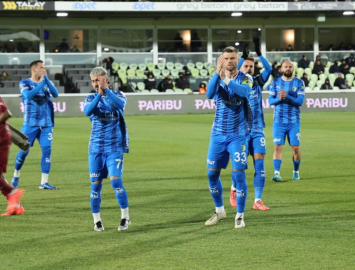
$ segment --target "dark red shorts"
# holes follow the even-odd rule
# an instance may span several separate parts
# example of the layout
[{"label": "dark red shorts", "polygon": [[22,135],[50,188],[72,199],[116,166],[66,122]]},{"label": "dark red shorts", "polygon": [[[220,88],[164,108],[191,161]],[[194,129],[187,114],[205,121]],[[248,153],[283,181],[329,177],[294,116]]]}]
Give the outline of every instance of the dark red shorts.
[{"label": "dark red shorts", "polygon": [[6,173],[8,158],[9,150],[11,142],[11,136],[9,132],[5,131],[1,132],[0,133],[0,173]]}]

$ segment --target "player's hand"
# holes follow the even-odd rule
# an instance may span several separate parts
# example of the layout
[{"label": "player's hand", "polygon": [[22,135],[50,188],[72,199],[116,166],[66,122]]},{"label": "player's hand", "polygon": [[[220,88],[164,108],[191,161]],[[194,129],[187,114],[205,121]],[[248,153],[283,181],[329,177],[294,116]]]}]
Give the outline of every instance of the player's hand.
[{"label": "player's hand", "polygon": [[242,58],[245,59],[249,56],[249,52],[247,43],[245,43],[245,45],[243,49],[243,51]]},{"label": "player's hand", "polygon": [[283,89],[279,92],[279,96],[280,100],[285,99],[287,96],[287,94],[285,90]]},{"label": "player's hand", "polygon": [[261,55],[260,42],[260,37],[258,35],[254,35],[253,40],[253,42],[255,46],[255,51],[259,57]]},{"label": "player's hand", "polygon": [[105,77],[101,77],[99,80],[99,93],[102,95],[104,95],[105,90],[108,86],[107,78]]},{"label": "player's hand", "polygon": [[44,68],[40,70],[40,76],[41,74],[40,81],[44,80],[44,76],[48,75],[47,74],[46,68],[45,70]]},{"label": "player's hand", "polygon": [[224,79],[225,75],[225,60],[223,55],[221,55],[218,59],[216,71],[219,75],[222,78],[220,79]]}]

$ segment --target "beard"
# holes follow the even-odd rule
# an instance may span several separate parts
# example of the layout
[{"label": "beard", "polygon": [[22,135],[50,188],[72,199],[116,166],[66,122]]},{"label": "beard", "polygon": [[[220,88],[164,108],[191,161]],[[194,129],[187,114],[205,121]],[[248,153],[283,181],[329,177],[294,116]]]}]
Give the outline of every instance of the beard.
[{"label": "beard", "polygon": [[293,73],[294,72],[288,71],[287,71],[283,73],[284,76],[288,78],[292,77]]}]

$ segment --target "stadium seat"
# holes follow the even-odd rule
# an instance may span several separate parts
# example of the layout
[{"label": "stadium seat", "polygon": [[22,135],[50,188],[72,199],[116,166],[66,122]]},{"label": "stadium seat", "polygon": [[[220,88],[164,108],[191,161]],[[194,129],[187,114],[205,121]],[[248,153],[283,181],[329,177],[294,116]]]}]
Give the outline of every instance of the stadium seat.
[{"label": "stadium seat", "polygon": [[355,67],[351,67],[349,71],[350,73],[355,74]]},{"label": "stadium seat", "polygon": [[335,86],[334,85],[333,90],[340,90],[339,87]]},{"label": "stadium seat", "polygon": [[213,76],[215,72],[215,68],[211,67],[208,69],[208,72],[210,74],[208,75]]},{"label": "stadium seat", "polygon": [[308,91],[312,91],[313,90],[309,87],[305,87],[305,91],[308,92]]},{"label": "stadium seat", "polygon": [[171,70],[174,68],[174,63],[170,62],[167,62],[166,65],[166,69]]},{"label": "stadium seat", "polygon": [[194,78],[199,77],[199,70],[197,68],[194,68],[190,69],[190,70],[192,77],[196,77]]},{"label": "stadium seat", "polygon": [[350,73],[347,73],[349,74],[345,74],[347,75],[345,76],[349,83],[349,85],[353,85],[352,84],[354,80],[354,75]]},{"label": "stadium seat", "polygon": [[318,75],[316,74],[311,74],[310,79],[310,80],[315,82],[315,84],[318,80]]},{"label": "stadium seat", "polygon": [[152,71],[153,73],[156,78],[160,77],[161,73],[161,70],[159,69],[155,69]]},{"label": "stadium seat", "polygon": [[142,63],[141,62],[138,66],[140,71],[141,70],[144,72],[146,70],[147,66],[146,64]]},{"label": "stadium seat", "polygon": [[189,88],[185,88],[183,91],[186,93],[193,93],[193,91]]},{"label": "stadium seat", "polygon": [[329,75],[329,80],[331,84],[332,85],[333,85],[335,80],[336,80],[337,77],[338,76],[333,73],[332,73],[330,74]]},{"label": "stadium seat", "polygon": [[172,76],[175,78],[178,78],[179,76],[179,70],[177,69],[171,69],[170,71]]},{"label": "stadium seat", "polygon": [[313,91],[319,91],[321,89],[319,87],[315,87],[314,86]]},{"label": "stadium seat", "polygon": [[305,73],[309,76],[307,77],[311,77],[312,73],[312,72],[311,68],[308,68],[304,69],[304,73]]},{"label": "stadium seat", "polygon": [[128,79],[132,79],[136,77],[136,74],[134,69],[128,69],[127,71],[127,75]]},{"label": "stadium seat", "polygon": [[175,62],[175,69],[180,70],[178,71],[183,70],[183,66],[185,65],[182,64],[177,62],[176,64]]},{"label": "stadium seat", "polygon": [[141,91],[145,89],[145,85],[144,82],[138,82],[137,85],[137,89]]},{"label": "stadium seat", "polygon": [[324,67],[324,74],[327,76],[329,76],[329,68],[328,67]]},{"label": "stadium seat", "polygon": [[119,69],[117,73],[120,78],[125,77],[127,77],[126,72],[127,71],[123,69]]},{"label": "stadium seat", "polygon": [[186,65],[189,70],[193,69],[195,66],[195,64],[194,64],[190,62],[191,63],[187,63],[187,65]]},{"label": "stadium seat", "polygon": [[151,71],[155,70],[155,64],[151,62],[147,63],[148,72],[149,71]]},{"label": "stadium seat", "polygon": [[121,70],[127,70],[128,66],[126,63],[120,63],[119,66]]},{"label": "stadium seat", "polygon": [[198,68],[200,70],[204,68],[204,66],[202,62],[196,62],[195,66],[196,64],[196,68]]},{"label": "stadium seat", "polygon": [[164,69],[160,72],[162,72],[162,76],[165,77],[169,75],[170,74],[170,70]]},{"label": "stadium seat", "polygon": [[112,69],[116,71],[116,73],[119,68],[119,64],[117,62],[113,62],[112,65]]},{"label": "stadium seat", "polygon": [[200,71],[200,75],[203,77],[210,77],[208,75],[208,71],[205,69],[201,69]]},{"label": "stadium seat", "polygon": [[134,91],[137,89],[137,83],[133,82],[131,82],[129,83]]},{"label": "stadium seat", "polygon": [[159,70],[161,70],[165,69],[165,64],[163,63],[158,63],[157,66]]},{"label": "stadium seat", "polygon": [[327,77],[328,76],[324,74],[320,74],[319,76],[319,80],[320,80],[324,83]]},{"label": "stadium seat", "polygon": [[314,65],[314,62],[312,61],[310,61],[309,66],[310,69],[313,69]]},{"label": "stadium seat", "polygon": [[159,93],[159,90],[155,89],[151,89],[150,92],[151,93]]},{"label": "stadium seat", "polygon": [[133,63],[129,65],[129,69],[134,70],[136,70],[138,66],[139,65]]},{"label": "stadium seat", "polygon": [[[298,62],[294,61],[292,62],[295,70],[296,69],[298,68]],[[259,65],[260,66],[263,64],[260,62]]]},{"label": "stadium seat", "polygon": [[297,71],[296,74],[297,72],[297,77],[300,78],[303,76],[304,70],[304,69],[299,67],[298,69],[297,67]]},{"label": "stadium seat", "polygon": [[324,83],[320,80],[318,80],[317,83],[317,87],[320,88],[321,88],[321,87],[323,84]]},{"label": "stadium seat", "polygon": [[176,92],[174,93],[182,93],[185,91],[181,90],[183,89],[177,88],[173,90]]},{"label": "stadium seat", "polygon": [[141,90],[142,93],[150,93],[150,91],[146,89]]},{"label": "stadium seat", "polygon": [[309,81],[308,87],[311,88],[312,91],[315,86],[317,84],[313,81]]},{"label": "stadium seat", "polygon": [[211,66],[212,65],[208,62],[204,62],[204,68],[208,70]]},{"label": "stadium seat", "polygon": [[144,70],[140,69],[137,69],[135,72],[137,77],[139,78],[137,79],[142,79],[143,78],[145,74],[144,75]]},{"label": "stadium seat", "polygon": [[172,89],[166,89],[166,91],[164,92],[169,93],[174,93],[176,92]]}]

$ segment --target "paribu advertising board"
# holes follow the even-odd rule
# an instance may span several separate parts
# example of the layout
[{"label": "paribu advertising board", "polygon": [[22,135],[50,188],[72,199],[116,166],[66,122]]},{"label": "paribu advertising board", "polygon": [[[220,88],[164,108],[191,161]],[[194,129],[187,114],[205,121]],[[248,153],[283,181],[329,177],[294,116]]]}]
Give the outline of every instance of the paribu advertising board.
[{"label": "paribu advertising board", "polygon": [[[215,105],[213,100],[207,99],[204,95],[188,94],[174,94],[170,95],[164,94],[151,94],[147,95],[135,94],[126,94],[128,100],[125,111],[125,115],[167,114],[209,113],[215,112]],[[344,92],[324,93],[320,92],[306,93],[304,104],[301,108],[301,112],[336,112],[355,111],[355,91]],[[56,116],[84,116],[84,105],[85,95],[61,95],[53,100],[54,108]],[[24,108],[22,100],[19,96],[11,95],[3,95],[2,97],[7,104],[14,117],[22,117]],[[264,112],[268,113],[273,112],[273,106],[270,106],[268,101],[269,93],[263,93],[263,104]]]}]

